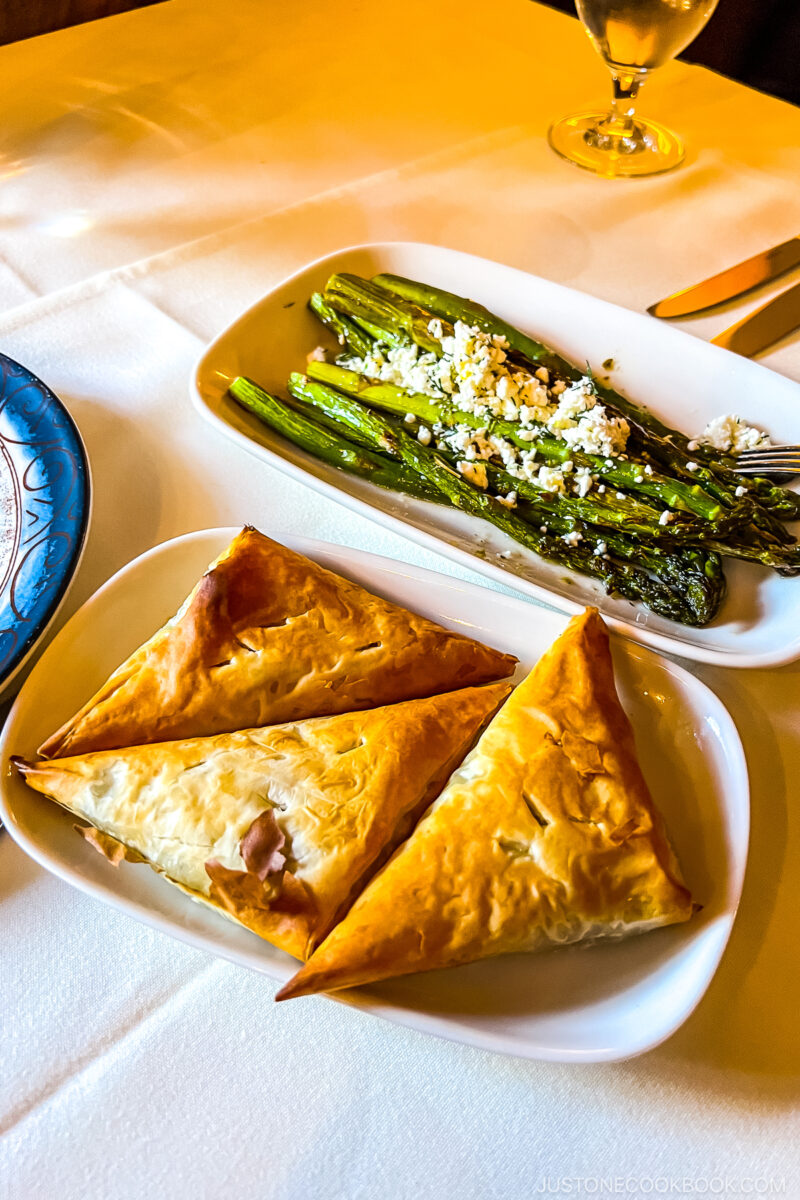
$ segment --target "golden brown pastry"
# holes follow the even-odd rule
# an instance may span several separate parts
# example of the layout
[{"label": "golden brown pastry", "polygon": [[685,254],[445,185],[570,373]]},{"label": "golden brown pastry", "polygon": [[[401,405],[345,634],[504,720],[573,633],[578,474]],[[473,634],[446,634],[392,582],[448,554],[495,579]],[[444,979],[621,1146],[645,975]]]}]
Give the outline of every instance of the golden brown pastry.
[{"label": "golden brown pastry", "polygon": [[444,692],[510,676],[517,660],[414,614],[321,567],[250,528],[245,528],[204,575],[176,616],[125,661],[83,708],[38,749],[44,757],[61,757],[95,750],[203,735],[361,709]]},{"label": "golden brown pastry", "polygon": [[637,762],[632,730],[617,698],[607,632],[594,608],[576,618],[501,709],[425,817],[307,963],[278,994],[278,1000],[511,952],[536,950],[588,938],[615,937],[689,919],[693,906]]},{"label": "golden brown pastry", "polygon": [[123,858],[146,862],[197,899],[207,901],[287,952],[304,958],[347,908],[373,872],[407,834],[512,687],[498,683],[366,711],[202,738],[140,746],[33,764],[14,760],[27,782],[91,824],[83,836],[116,864]]}]

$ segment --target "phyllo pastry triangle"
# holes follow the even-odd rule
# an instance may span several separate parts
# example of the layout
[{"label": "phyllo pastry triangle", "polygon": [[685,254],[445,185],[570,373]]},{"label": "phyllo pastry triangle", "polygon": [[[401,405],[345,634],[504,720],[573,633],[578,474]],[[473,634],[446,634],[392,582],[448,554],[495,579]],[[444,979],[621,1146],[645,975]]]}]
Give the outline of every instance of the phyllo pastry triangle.
[{"label": "phyllo pastry triangle", "polygon": [[50,758],[96,750],[204,735],[373,707],[433,695],[510,676],[517,660],[376,596],[248,527],[243,530],[204,575],[175,617],[129,657],[75,716],[41,746],[38,753]]},{"label": "phyllo pastry triangle", "polygon": [[83,836],[115,863],[126,857],[146,862],[197,899],[207,901],[280,948],[304,959],[344,912],[372,874],[409,832],[512,687],[498,683],[376,709],[219,735],[31,763],[14,759],[27,783],[91,824]]},{"label": "phyllo pastry triangle", "polygon": [[636,932],[689,919],[693,906],[637,762],[632,730],[616,694],[607,630],[596,610],[589,610],[572,623],[505,704],[420,823],[300,972],[278,994],[278,999],[361,984],[403,974],[464,963],[489,956]]}]

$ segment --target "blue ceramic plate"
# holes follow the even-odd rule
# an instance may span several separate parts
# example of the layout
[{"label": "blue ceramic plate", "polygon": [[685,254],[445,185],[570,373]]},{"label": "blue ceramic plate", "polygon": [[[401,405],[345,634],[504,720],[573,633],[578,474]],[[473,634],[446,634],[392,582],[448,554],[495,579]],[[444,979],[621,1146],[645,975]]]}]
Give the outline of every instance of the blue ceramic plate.
[{"label": "blue ceramic plate", "polygon": [[47,386],[21,365],[0,353],[0,688],[4,687],[25,660],[56,613],[78,565],[88,527],[90,496],[88,461],[78,430],[61,402]]}]

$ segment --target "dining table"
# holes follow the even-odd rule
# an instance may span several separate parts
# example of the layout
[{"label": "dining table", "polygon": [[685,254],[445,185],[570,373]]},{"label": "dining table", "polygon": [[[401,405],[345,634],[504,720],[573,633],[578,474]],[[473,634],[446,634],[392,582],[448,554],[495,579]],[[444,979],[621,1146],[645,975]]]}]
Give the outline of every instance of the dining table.
[{"label": "dining table", "polygon": [[[577,20],[529,0],[302,0],[171,0],[0,48],[0,350],[30,368],[61,398],[81,430],[92,471],[92,515],[85,552],[57,628],[127,561],[169,538],[203,528],[252,524],[272,535],[312,536],[497,588],[465,567],[378,525],[253,457],[201,419],[189,398],[193,368],[209,341],[278,282],[320,255],[363,242],[414,241],[467,250],[643,313],[651,302],[798,233],[800,110],[697,66],[674,60],[647,80],[640,107],[685,136],[688,156],[679,170],[647,179],[616,182],[578,170],[552,153],[545,136],[552,120],[608,97],[609,77]],[[683,661],[728,707],[743,741],[751,786],[751,834],[744,892],[729,946],[705,997],[683,1026],[661,1046],[628,1061],[594,1064],[540,1062],[481,1050],[393,1024],[322,996],[276,1006],[274,981],[176,941],[69,886],[34,863],[6,832],[0,835],[0,1195],[5,1200],[267,1197],[271,1200],[527,1198],[536,1195],[800,1195],[800,957],[797,946],[800,875],[800,666],[737,670]],[[706,340],[782,287],[780,283],[676,325]],[[800,337],[787,337],[760,357],[766,367],[800,383]]]}]

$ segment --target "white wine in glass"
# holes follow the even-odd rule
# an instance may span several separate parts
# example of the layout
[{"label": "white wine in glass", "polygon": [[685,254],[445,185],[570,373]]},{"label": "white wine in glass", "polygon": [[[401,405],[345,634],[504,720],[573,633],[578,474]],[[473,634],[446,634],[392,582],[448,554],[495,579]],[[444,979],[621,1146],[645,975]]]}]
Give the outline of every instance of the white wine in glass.
[{"label": "white wine in glass", "polygon": [[712,15],[718,0],[576,0],[579,16],[597,50],[611,71],[614,93],[611,111],[576,114],[556,122],[549,131],[549,143],[559,154],[577,165],[609,177],[645,176],[672,169],[682,161],[685,149],[679,136],[657,123],[634,116],[636,95],[650,72],[676,56],[694,39]]}]

